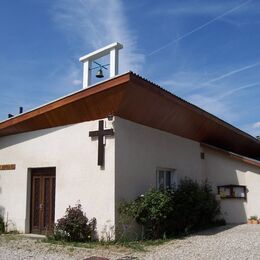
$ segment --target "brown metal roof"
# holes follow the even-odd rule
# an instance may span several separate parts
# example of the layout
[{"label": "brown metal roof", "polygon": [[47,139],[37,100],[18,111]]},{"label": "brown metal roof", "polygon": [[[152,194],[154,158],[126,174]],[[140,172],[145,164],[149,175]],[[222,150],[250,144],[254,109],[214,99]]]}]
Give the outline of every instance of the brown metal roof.
[{"label": "brown metal roof", "polygon": [[239,154],[256,159],[260,159],[260,141],[246,133],[201,109],[189,103],[156,85],[131,72],[129,72],[101,83],[94,86],[80,91],[43,106],[0,123],[0,136],[4,136],[41,129],[76,123],[103,118],[111,114],[151,127],[175,134],[180,136],[211,145]]}]

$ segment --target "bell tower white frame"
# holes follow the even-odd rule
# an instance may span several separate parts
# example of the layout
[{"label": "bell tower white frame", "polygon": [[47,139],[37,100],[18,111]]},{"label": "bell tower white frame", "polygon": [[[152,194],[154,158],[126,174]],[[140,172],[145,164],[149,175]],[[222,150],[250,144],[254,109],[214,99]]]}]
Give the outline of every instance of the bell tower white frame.
[{"label": "bell tower white frame", "polygon": [[81,57],[79,61],[83,63],[83,88],[88,88],[91,84],[91,70],[92,62],[104,56],[109,55],[110,55],[110,78],[115,76],[118,75],[119,55],[119,50],[123,48],[123,45],[117,42],[116,42],[107,46]]}]

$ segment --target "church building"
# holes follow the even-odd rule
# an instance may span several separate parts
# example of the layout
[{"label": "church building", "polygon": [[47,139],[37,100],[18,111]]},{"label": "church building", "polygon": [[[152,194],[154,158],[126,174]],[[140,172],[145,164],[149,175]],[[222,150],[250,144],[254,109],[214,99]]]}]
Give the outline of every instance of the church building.
[{"label": "church building", "polygon": [[[16,229],[20,232],[44,234],[53,224],[58,219],[64,216],[66,208],[80,202],[88,218],[96,217],[99,238],[105,237],[117,227],[118,217],[117,208],[122,200],[133,200],[153,187],[158,188],[175,187],[181,179],[187,177],[200,182],[207,180],[211,185],[216,196],[220,200],[222,214],[228,223],[245,223],[250,216],[260,214],[260,141],[252,136],[151,82],[131,72],[118,75],[118,55],[122,45],[117,42],[81,58],[83,65],[83,89],[42,106],[0,122],[0,213],[8,223],[8,229]],[[91,68],[98,65],[98,76],[102,77],[103,66],[97,60],[105,55],[110,55],[110,78],[91,85]]]}]

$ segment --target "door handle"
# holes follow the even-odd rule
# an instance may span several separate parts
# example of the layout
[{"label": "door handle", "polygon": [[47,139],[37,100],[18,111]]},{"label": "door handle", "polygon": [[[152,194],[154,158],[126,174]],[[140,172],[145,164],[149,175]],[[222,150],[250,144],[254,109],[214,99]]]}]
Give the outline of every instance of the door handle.
[{"label": "door handle", "polygon": [[43,205],[44,204],[40,203],[39,208],[41,211],[43,209]]}]

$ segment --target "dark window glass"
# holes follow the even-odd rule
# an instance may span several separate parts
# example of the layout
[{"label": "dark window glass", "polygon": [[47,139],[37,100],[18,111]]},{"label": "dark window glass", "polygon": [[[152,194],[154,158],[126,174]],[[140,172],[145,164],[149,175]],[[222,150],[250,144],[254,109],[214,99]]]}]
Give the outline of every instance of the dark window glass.
[{"label": "dark window glass", "polygon": [[159,187],[160,189],[164,189],[164,171],[159,171]]},{"label": "dark window glass", "polygon": [[166,189],[170,189],[172,184],[171,181],[171,172],[170,171],[166,171]]}]

